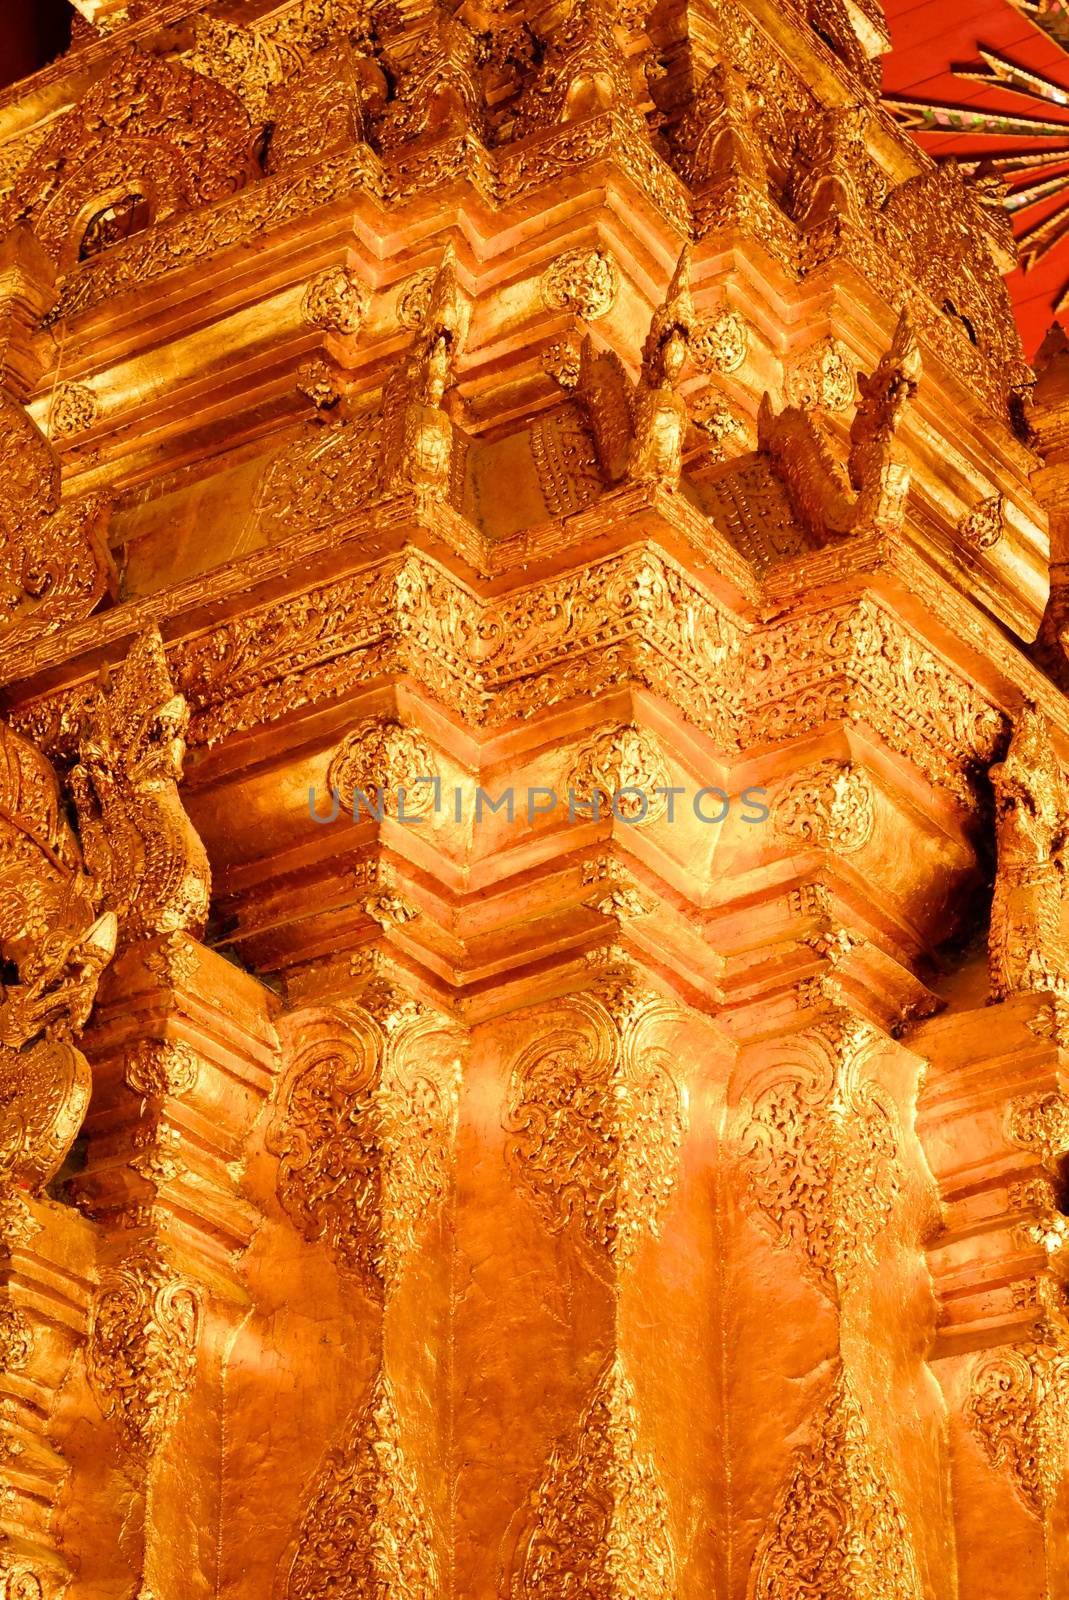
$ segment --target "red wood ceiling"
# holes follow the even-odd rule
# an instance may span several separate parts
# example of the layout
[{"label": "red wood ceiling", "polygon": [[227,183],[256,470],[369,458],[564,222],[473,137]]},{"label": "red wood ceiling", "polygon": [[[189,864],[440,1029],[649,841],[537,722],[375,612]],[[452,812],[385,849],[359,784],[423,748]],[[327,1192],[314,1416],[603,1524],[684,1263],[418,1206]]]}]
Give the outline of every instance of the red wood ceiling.
[{"label": "red wood ceiling", "polygon": [[[1065,119],[1069,143],[1069,114],[1042,108],[984,84],[953,76],[951,67],[978,64],[977,46],[983,46],[1069,88],[1069,57],[1006,0],[884,0],[894,48],[884,59],[884,90],[889,95],[961,106],[976,105]],[[1016,270],[1007,280],[1015,303],[1027,354],[1032,356],[1054,317],[1053,306],[1069,283],[1069,241],[1027,272]],[[932,154],[954,153],[961,157],[1027,148],[1021,141],[981,139],[924,132],[917,137]],[[1037,220],[1059,203],[1055,200],[1028,213],[1029,222]]]}]

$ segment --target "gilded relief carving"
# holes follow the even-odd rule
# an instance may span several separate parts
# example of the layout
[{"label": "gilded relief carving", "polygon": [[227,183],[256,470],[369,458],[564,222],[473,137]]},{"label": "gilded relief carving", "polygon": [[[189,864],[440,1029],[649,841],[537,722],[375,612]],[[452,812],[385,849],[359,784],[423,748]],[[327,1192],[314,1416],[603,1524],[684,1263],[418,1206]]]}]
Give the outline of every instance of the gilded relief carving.
[{"label": "gilded relief carving", "polygon": [[865,1264],[874,1262],[874,1245],[890,1224],[902,1186],[899,1122],[892,1098],[866,1072],[866,1065],[878,1048],[879,1038],[869,1026],[842,1012],[783,1046],[781,1059],[761,1074],[743,1111],[739,1139],[747,1176],[746,1204],[771,1228],[777,1248],[798,1250],[803,1268],[825,1294],[837,1298]]},{"label": "gilded relief carving", "polygon": [[573,1436],[554,1450],[524,1514],[502,1590],[503,1600],[556,1600],[572,1594],[615,1600],[677,1600],[677,1566],[668,1503],[653,1460],[642,1448],[635,1392],[618,1356],[610,1362],[582,1414]]},{"label": "gilded relief carving", "polygon": [[352,271],[344,267],[325,269],[310,281],[303,296],[301,308],[302,316],[308,325],[344,335],[354,335],[358,333],[367,314],[371,299],[371,289]]},{"label": "gilded relief carving", "polygon": [[278,1196],[285,1211],[306,1240],[324,1239],[342,1270],[356,1272],[371,1295],[390,1293],[449,1192],[458,1085],[455,1053],[442,1060],[434,1048],[443,1022],[418,1008],[382,1027],[367,1013],[354,1007],[344,1011],[311,1015],[293,1036],[293,1050],[269,1133],[269,1148],[279,1156]]},{"label": "gilded relief carving", "polygon": [[531,1197],[550,1232],[578,1240],[615,1268],[627,1267],[645,1238],[659,1236],[665,1205],[672,1193],[686,1122],[686,1103],[669,1047],[659,1035],[659,1025],[673,1017],[670,1006],[626,988],[602,1000],[587,996],[572,996],[539,1024],[539,1036],[521,1053],[510,1074],[507,1111],[508,1161],[516,1182]]},{"label": "gilded relief carving", "polygon": [[965,1416],[992,1467],[1008,1472],[1021,1499],[1036,1516],[1044,1520],[1050,1515],[1069,1460],[1069,1355],[1055,1344],[1027,1343],[983,1353],[975,1362]]},{"label": "gilded relief carving", "polygon": [[1069,971],[1069,958],[1060,929],[1065,888],[1065,847],[1069,824],[1069,788],[1055,752],[1050,724],[1034,707],[1026,707],[1018,717],[1005,758],[990,769],[995,805],[998,862],[989,933],[989,968],[992,998],[999,1001],[1016,992],[1031,990],[1064,992]]},{"label": "gilded relief carving", "polygon": [[105,537],[111,508],[102,492],[66,500],[62,499],[60,465],[54,450],[25,411],[0,388],[0,534],[0,635],[6,643],[49,633],[89,615],[107,591],[113,575]]},{"label": "gilded relief carving", "polygon": [[329,1452],[318,1473],[297,1535],[297,1548],[278,1591],[281,1600],[344,1600],[361,1595],[381,1600],[439,1600],[442,1590],[436,1542],[414,1472],[406,1458],[393,1390],[385,1373],[377,1374],[365,1406],[350,1427],[343,1443]]},{"label": "gilded relief carving", "polygon": [[668,771],[655,739],[645,731],[632,724],[605,728],[586,740],[572,758],[566,774],[566,786],[576,809],[585,808],[602,819],[614,815],[636,824],[658,821],[667,809],[666,789],[670,781]]},{"label": "gilded relief carving", "polygon": [[197,1373],[197,1343],[202,1313],[198,1290],[178,1273],[163,1247],[147,1239],[104,1275],[92,1305],[87,1350],[87,1372],[104,1416],[115,1417],[130,1448],[138,1455],[150,1456],[163,1444],[175,1424]]},{"label": "gilded relief carving", "polygon": [[845,1371],[840,1371],[831,1393],[814,1419],[810,1440],[796,1454],[793,1466],[770,1515],[754,1561],[751,1600],[916,1600],[922,1597],[911,1534],[888,1468],[875,1449],[858,1396]]},{"label": "gilded relief carving", "polygon": [[851,854],[863,848],[872,834],[875,820],[872,784],[864,770],[848,762],[828,760],[796,772],[775,795],[771,807],[772,825],[779,837],[805,846],[827,848],[842,854]]},{"label": "gilded relief carving", "polygon": [[611,258],[600,250],[575,249],[558,257],[543,274],[540,283],[540,291],[544,303],[550,311],[569,311],[588,321],[605,316],[612,307],[618,291],[619,277]]},{"label": "gilded relief carving", "polygon": [[228,90],[193,71],[129,49],[92,85],[76,108],[57,120],[8,195],[0,222],[6,228],[24,221],[62,266],[67,267],[172,214],[225,197],[243,184],[248,174],[251,129],[245,109]]},{"label": "gilded relief carving", "polygon": [[[365,815],[380,808],[383,816],[397,817],[402,804],[399,793],[403,789],[403,808],[406,818],[424,817],[431,812],[434,802],[434,781],[440,778],[438,764],[425,739],[415,730],[389,718],[379,717],[360,724],[344,739],[332,757],[327,770],[327,787],[339,795],[342,808],[350,812],[357,802]],[[355,803],[354,796],[366,797]]]}]

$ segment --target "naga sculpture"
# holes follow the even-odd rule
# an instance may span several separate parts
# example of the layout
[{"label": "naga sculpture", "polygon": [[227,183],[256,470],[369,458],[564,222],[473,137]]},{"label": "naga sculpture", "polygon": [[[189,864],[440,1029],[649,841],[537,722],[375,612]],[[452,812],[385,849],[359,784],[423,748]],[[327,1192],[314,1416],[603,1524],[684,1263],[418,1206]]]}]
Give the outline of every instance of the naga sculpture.
[{"label": "naga sculpture", "polygon": [[88,615],[106,592],[113,571],[104,538],[109,512],[107,496],[95,494],[61,505],[60,464],[53,448],[21,406],[0,388],[0,637],[17,628],[19,637],[51,631]]},{"label": "naga sculpture", "polygon": [[206,852],[179,799],[189,713],[186,699],[174,691],[159,630],[155,628],[141,635],[114,676],[102,675],[80,734],[79,759],[70,776],[87,867],[100,884],[105,905],[118,915],[124,940],[180,931],[199,933],[207,920],[210,892],[210,870]]},{"label": "naga sculpture", "polygon": [[677,390],[695,322],[689,283],[690,246],[682,250],[664,301],[654,313],[643,351],[641,371],[637,385],[632,385],[618,357],[610,351],[595,355],[589,336],[583,342],[576,396],[585,411],[592,429],[599,464],[610,483],[625,480],[658,484],[670,490],[678,484],[689,418],[686,403]]},{"label": "naga sculpture", "polygon": [[432,287],[428,308],[408,356],[388,379],[383,396],[383,481],[387,493],[414,489],[440,498],[447,493],[450,481],[453,452],[453,425],[442,405],[467,328],[471,305],[458,284],[454,248],[448,245]]},{"label": "naga sculpture", "polygon": [[89,1097],[90,1067],[73,1042],[87,1022],[100,975],[115,950],[117,929],[114,914],[97,915],[95,886],[84,870],[78,843],[64,815],[58,783],[47,758],[0,721],[0,952],[5,966],[0,984],[0,1191],[17,1184],[35,1193],[58,1169],[81,1124]]},{"label": "naga sculpture", "polygon": [[1054,751],[1050,724],[1034,706],[1027,706],[1019,715],[1005,759],[990,769],[995,805],[998,863],[989,934],[989,968],[992,1000],[1001,1000],[1017,992],[1035,990],[1069,993],[1069,954],[1060,929],[1066,877],[1066,845],[1069,838],[1069,786]]},{"label": "naga sculpture", "polygon": [[852,421],[846,472],[840,467],[823,432],[811,416],[793,404],[776,414],[766,393],[757,416],[759,447],[769,455],[787,488],[796,515],[820,545],[835,537],[894,527],[902,517],[909,484],[908,469],[895,453],[895,438],[916,390],[921,370],[920,350],[907,314],[901,313],[891,345],[870,377],[858,376],[861,398]]}]

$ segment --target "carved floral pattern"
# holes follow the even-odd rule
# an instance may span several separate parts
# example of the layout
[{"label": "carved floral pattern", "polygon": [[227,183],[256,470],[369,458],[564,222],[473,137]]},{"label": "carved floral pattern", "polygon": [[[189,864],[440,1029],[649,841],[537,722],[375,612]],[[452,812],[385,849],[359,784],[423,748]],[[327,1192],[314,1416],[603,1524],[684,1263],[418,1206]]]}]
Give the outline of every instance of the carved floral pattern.
[{"label": "carved floral pattern", "polygon": [[999,544],[1006,534],[1005,499],[1000,493],[980,501],[968,512],[963,515],[958,525],[958,532],[966,543],[980,550],[988,550]]},{"label": "carved floral pattern", "polygon": [[785,376],[785,396],[789,404],[803,408],[819,407],[829,411],[845,411],[854,403],[857,389],[856,370],[843,346],[829,335],[806,350],[790,366]]},{"label": "carved floral pattern", "polygon": [[670,781],[666,765],[654,737],[633,724],[624,724],[599,730],[583,744],[572,759],[566,778],[567,789],[574,795],[574,807],[592,807],[596,795],[599,817],[605,818],[614,813],[630,823],[654,822],[665,814],[667,797],[655,791],[667,788]]},{"label": "carved floral pattern", "polygon": [[1020,1097],[1011,1101],[1007,1111],[1007,1135],[1012,1142],[1025,1149],[1035,1151],[1048,1166],[1053,1166],[1059,1158],[1069,1153],[1069,1097],[1058,1089]]},{"label": "carved floral pattern", "polygon": [[671,1016],[671,1007],[624,988],[603,1001],[585,996],[572,996],[539,1024],[539,1036],[521,1053],[511,1072],[506,1127],[510,1137],[506,1156],[516,1180],[533,1198],[550,1232],[575,1235],[617,1267],[628,1265],[644,1236],[659,1236],[663,1210],[673,1188],[686,1122],[685,1098],[676,1078],[670,1048],[658,1038],[658,1025]]},{"label": "carved floral pattern", "polygon": [[328,1454],[318,1474],[299,1531],[296,1550],[285,1583],[284,1600],[436,1600],[442,1592],[434,1537],[414,1473],[406,1460],[393,1393],[386,1376],[378,1374],[365,1407],[350,1428],[344,1442]]},{"label": "carved floral pattern", "polygon": [[774,797],[771,808],[771,824],[780,838],[807,846],[831,849],[840,854],[852,854],[864,847],[871,836],[875,822],[874,795],[871,782],[864,770],[848,762],[827,760],[803,769],[793,775]]},{"label": "carved floral pattern", "polygon": [[99,413],[101,403],[94,391],[85,385],[69,382],[58,385],[48,411],[48,430],[52,436],[62,438],[81,432],[92,426]]},{"label": "carved floral pattern", "polygon": [[717,314],[703,317],[698,320],[691,341],[691,355],[698,370],[729,374],[739,369],[745,361],[749,345],[749,329],[743,318],[735,311],[723,311]]},{"label": "carved floral pattern", "polygon": [[93,1303],[88,1338],[87,1367],[89,1378],[105,1416],[116,1417],[132,1449],[149,1456],[161,1445],[177,1420],[183,1401],[194,1383],[200,1318],[198,1291],[178,1274],[161,1246],[150,1239],[137,1247],[115,1268],[105,1274]]},{"label": "carved floral pattern", "polygon": [[667,1500],[652,1459],[641,1451],[635,1393],[618,1356],[608,1366],[582,1415],[572,1440],[554,1448],[542,1479],[534,1491],[520,1531],[507,1588],[508,1600],[568,1600],[571,1596],[602,1600],[676,1600],[676,1563]]},{"label": "carved floral pattern", "polygon": [[428,268],[411,276],[402,284],[397,301],[397,318],[402,327],[414,330],[422,325],[430,305],[436,276],[435,268]]},{"label": "carved floral pattern", "polygon": [[877,1460],[861,1406],[845,1371],[841,1371],[830,1396],[816,1417],[810,1441],[799,1450],[790,1475],[769,1518],[754,1561],[753,1600],[921,1600],[922,1593],[911,1536],[887,1467]]},{"label": "carved floral pattern", "polygon": [[305,1239],[325,1239],[341,1268],[359,1273],[367,1289],[376,1296],[391,1289],[447,1193],[458,1095],[456,1058],[443,1064],[432,1048],[442,1023],[418,1011],[395,1030],[384,1032],[366,1012],[356,1009],[318,1014],[295,1021],[295,1049],[269,1135],[269,1148],[280,1157],[277,1182],[280,1202]]},{"label": "carved floral pattern", "polygon": [[1044,1519],[1049,1515],[1069,1460],[1069,1354],[1056,1346],[1043,1343],[1027,1343],[982,1354],[975,1364],[965,1416],[993,1468],[1008,1470],[1018,1494],[1037,1517]]},{"label": "carved floral pattern", "polygon": [[607,314],[614,304],[619,284],[618,273],[611,259],[601,250],[574,249],[555,259],[542,275],[540,287],[543,303],[551,311],[569,311],[586,320],[594,320]]},{"label": "carved floral pattern", "polygon": [[404,812],[407,817],[423,817],[431,812],[436,792],[432,781],[439,776],[438,764],[426,740],[415,729],[389,718],[377,717],[362,723],[345,738],[331,759],[327,775],[328,788],[340,794],[342,809],[352,808],[354,794],[366,795],[368,805],[376,807],[381,797],[383,815],[397,817],[400,803],[399,791],[404,790]]},{"label": "carved floral pattern", "polygon": [[134,1093],[147,1097],[178,1096],[189,1093],[197,1083],[199,1064],[196,1054],[184,1041],[166,1040],[141,1040],[127,1053],[124,1064],[124,1078],[127,1085]]},{"label": "carved floral pattern", "polygon": [[34,1349],[34,1338],[32,1326],[22,1309],[10,1302],[2,1302],[0,1306],[0,1373],[22,1371],[29,1363]]},{"label": "carved floral pattern", "polygon": [[301,308],[302,317],[309,326],[345,335],[353,335],[359,332],[370,306],[371,290],[352,270],[343,267],[325,269],[310,281],[303,296]]},{"label": "carved floral pattern", "polygon": [[873,1246],[891,1219],[902,1186],[897,1113],[889,1094],[863,1074],[864,1065],[879,1037],[867,1026],[844,1013],[784,1044],[782,1060],[769,1070],[743,1117],[739,1139],[748,1176],[746,1204],[772,1227],[778,1248],[800,1248],[806,1270],[823,1291],[834,1298],[860,1265],[874,1260]]}]

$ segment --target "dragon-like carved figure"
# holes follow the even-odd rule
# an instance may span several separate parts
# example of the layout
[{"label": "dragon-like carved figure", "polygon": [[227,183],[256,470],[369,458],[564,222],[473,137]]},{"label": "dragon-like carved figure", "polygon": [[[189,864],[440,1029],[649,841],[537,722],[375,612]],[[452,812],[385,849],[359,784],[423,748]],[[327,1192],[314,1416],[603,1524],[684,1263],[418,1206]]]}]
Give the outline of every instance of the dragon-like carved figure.
[{"label": "dragon-like carved figure", "polygon": [[88,1019],[101,973],[116,949],[117,925],[113,913],[98,914],[97,887],[85,871],[77,839],[66,820],[57,779],[46,757],[0,722],[0,956],[4,966],[0,982],[0,1195],[17,1185],[35,1192],[57,1172],[80,1126],[89,1099],[90,1069],[75,1043]]},{"label": "dragon-like carved figure", "polygon": [[690,246],[684,246],[664,301],[654,313],[644,347],[639,382],[633,385],[618,357],[612,352],[595,353],[589,336],[583,341],[576,395],[590,422],[599,464],[605,477],[613,483],[627,479],[673,489],[678,485],[689,419],[686,403],[677,388],[688,352],[694,324],[694,310],[689,286]]},{"label": "dragon-like carved figure", "polygon": [[1069,951],[1062,937],[1062,909],[1066,893],[1067,847],[1069,843],[1069,785],[1054,751],[1051,728],[1045,717],[1033,706],[1026,706],[1018,718],[1005,758],[989,770],[994,794],[998,861],[989,935],[989,969],[992,1000],[1001,1000],[1014,993],[1033,990],[1054,991],[1069,996]]},{"label": "dragon-like carved figure", "polygon": [[776,414],[766,393],[758,414],[758,445],[771,459],[786,486],[797,517],[820,545],[838,537],[890,528],[900,524],[909,487],[909,469],[895,450],[896,436],[919,383],[921,368],[920,350],[906,312],[901,313],[892,343],[871,376],[858,378],[860,397],[851,426],[849,451],[845,473],[816,420],[798,406],[788,406]]},{"label": "dragon-like carved figure", "polygon": [[91,702],[79,738],[79,760],[69,776],[87,868],[100,885],[104,904],[117,915],[123,941],[182,931],[200,934],[208,916],[211,878],[207,854],[179,798],[189,714],[185,698],[174,691],[159,630],[154,628],[140,636],[115,674],[103,673]]}]

